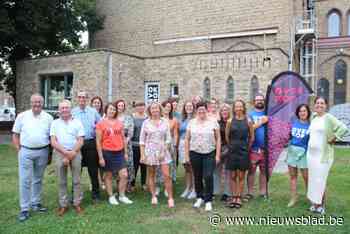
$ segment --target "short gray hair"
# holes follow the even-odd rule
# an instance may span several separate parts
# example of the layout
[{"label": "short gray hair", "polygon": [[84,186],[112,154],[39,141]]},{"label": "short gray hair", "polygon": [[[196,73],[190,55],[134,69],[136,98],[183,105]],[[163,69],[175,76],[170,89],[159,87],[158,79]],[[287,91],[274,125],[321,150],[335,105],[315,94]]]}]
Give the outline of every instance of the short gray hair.
[{"label": "short gray hair", "polygon": [[63,104],[67,104],[71,109],[72,105],[71,101],[70,101],[66,99],[65,99],[61,101],[58,106],[59,107]]},{"label": "short gray hair", "polygon": [[44,103],[44,99],[42,95],[38,93],[35,93],[31,95],[30,100],[32,102],[34,98],[38,97],[39,98],[40,98],[42,103]]}]

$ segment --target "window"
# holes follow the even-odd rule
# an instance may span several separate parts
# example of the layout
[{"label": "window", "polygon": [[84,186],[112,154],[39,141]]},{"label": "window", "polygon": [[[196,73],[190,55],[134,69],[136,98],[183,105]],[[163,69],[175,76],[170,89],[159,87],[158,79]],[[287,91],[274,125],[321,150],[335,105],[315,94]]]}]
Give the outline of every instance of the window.
[{"label": "window", "polygon": [[209,101],[211,96],[210,97],[211,89],[210,84],[210,80],[207,76],[204,81],[204,85],[203,94],[204,94],[203,96],[205,100]]},{"label": "window", "polygon": [[259,90],[259,84],[258,79],[255,75],[251,78],[250,85],[250,100],[252,104],[254,101],[255,96],[258,94]]},{"label": "window", "polygon": [[229,76],[226,82],[226,102],[229,103],[233,103],[234,99],[234,81],[232,77],[233,76]]},{"label": "window", "polygon": [[328,36],[331,37],[336,37],[340,36],[341,26],[340,18],[341,20],[340,14],[336,11],[332,11],[328,16]]},{"label": "window", "polygon": [[170,84],[170,97],[177,96],[179,95],[179,89],[178,84]]},{"label": "window", "polygon": [[338,60],[335,65],[335,69],[334,86],[334,105],[339,104],[345,103],[346,101],[346,89],[347,85],[346,83],[347,71],[347,67],[346,63],[342,60]]},{"label": "window", "polygon": [[300,48],[301,50],[300,57],[301,55],[300,62],[300,73],[305,79],[307,81],[311,84],[311,80],[313,72],[313,52],[312,43],[310,42],[308,42],[304,44],[304,46]]},{"label": "window", "polygon": [[66,99],[71,100],[72,96],[73,77],[73,73],[67,73],[65,74],[42,75],[41,78],[41,92],[43,96],[45,101],[44,108],[48,110],[54,110],[58,109],[58,103],[64,99]]},{"label": "window", "polygon": [[348,30],[347,35],[350,36],[350,12],[349,10],[347,18],[347,22]]},{"label": "window", "polygon": [[317,96],[323,97],[324,98],[328,100],[329,100],[329,81],[327,79],[323,78],[319,80],[317,86]]}]

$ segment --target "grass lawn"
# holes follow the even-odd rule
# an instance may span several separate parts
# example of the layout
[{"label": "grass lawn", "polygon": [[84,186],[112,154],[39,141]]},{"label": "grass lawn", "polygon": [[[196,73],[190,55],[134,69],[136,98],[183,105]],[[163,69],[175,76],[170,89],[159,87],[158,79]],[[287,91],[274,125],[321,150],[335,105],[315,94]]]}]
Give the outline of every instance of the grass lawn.
[{"label": "grass lawn", "polygon": [[[18,188],[17,157],[13,148],[7,145],[0,145],[0,233],[95,233],[204,233],[294,233],[350,233],[350,149],[337,149],[335,162],[331,170],[328,182],[328,192],[326,220],[331,216],[343,218],[344,224],[336,226],[324,225],[298,225],[226,225],[223,220],[218,226],[211,226],[208,220],[210,215],[202,209],[198,211],[192,208],[192,202],[179,198],[179,194],[183,191],[183,170],[179,168],[178,179],[175,190],[176,209],[168,210],[166,199],[161,196],[160,203],[155,209],[150,204],[150,195],[142,192],[138,188],[137,192],[128,196],[134,201],[133,205],[120,205],[116,207],[109,206],[106,201],[93,206],[90,198],[87,172],[84,169],[83,178],[83,189],[86,193],[82,205],[85,209],[83,216],[77,216],[72,209],[62,218],[56,216],[57,203],[57,182],[53,165],[48,166],[44,180],[44,189],[43,193],[44,203],[49,209],[48,214],[31,214],[31,218],[23,223],[19,223],[16,218],[19,211],[18,198]],[[270,182],[270,199],[266,201],[258,198],[246,204],[239,210],[230,209],[223,206],[217,197],[213,203],[214,213],[220,214],[221,217],[229,216],[272,217],[293,217],[308,216],[312,214],[307,211],[309,204],[305,197],[305,190],[300,176],[299,185],[299,201],[294,208],[286,208],[289,198],[288,175],[274,174]],[[106,200],[106,194],[103,194],[103,199]],[[320,217],[316,214],[311,217]]]}]

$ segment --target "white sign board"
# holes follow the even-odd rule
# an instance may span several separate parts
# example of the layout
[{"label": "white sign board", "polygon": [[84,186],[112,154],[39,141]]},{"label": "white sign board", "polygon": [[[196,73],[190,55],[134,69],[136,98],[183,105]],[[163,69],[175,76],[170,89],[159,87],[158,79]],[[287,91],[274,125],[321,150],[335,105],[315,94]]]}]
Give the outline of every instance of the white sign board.
[{"label": "white sign board", "polygon": [[[329,113],[330,113],[345,124],[346,124],[349,129],[350,129],[350,103],[344,103],[346,104],[341,104],[331,107]],[[346,135],[344,142],[346,142],[350,143],[350,135],[348,135],[347,137]]]},{"label": "white sign board", "polygon": [[160,92],[160,86],[159,82],[146,82],[145,85],[145,103],[148,104],[151,102],[159,102]]}]

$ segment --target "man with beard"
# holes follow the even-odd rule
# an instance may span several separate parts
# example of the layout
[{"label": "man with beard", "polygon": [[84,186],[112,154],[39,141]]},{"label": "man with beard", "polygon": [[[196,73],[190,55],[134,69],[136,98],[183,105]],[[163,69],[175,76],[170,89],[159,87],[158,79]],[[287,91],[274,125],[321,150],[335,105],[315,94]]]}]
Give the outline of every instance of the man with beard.
[{"label": "man with beard", "polygon": [[249,117],[252,122],[253,120],[253,126],[255,133],[255,138],[251,148],[249,158],[250,156],[250,168],[248,174],[248,192],[242,201],[248,201],[253,198],[255,178],[256,170],[259,165],[259,186],[260,196],[266,198],[266,184],[265,161],[264,151],[265,145],[265,125],[268,121],[268,117],[265,114],[265,100],[263,94],[257,94],[254,99],[254,109],[249,113]]}]

